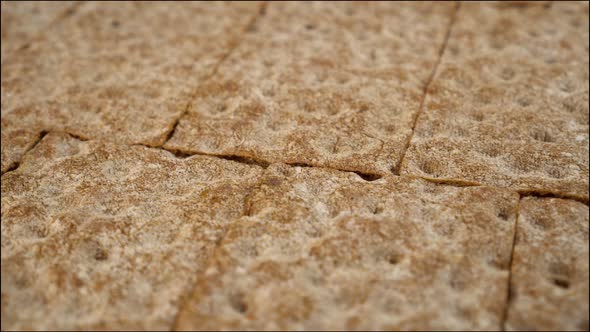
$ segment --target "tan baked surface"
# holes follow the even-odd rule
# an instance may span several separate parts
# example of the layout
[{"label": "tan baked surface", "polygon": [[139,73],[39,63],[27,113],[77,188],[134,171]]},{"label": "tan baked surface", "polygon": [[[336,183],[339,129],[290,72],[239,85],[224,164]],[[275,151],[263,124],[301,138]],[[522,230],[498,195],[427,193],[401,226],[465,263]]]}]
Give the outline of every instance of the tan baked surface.
[{"label": "tan baked surface", "polygon": [[568,3],[555,2],[549,8],[540,5],[510,6],[499,4],[464,3],[453,27],[445,55],[434,79],[402,168],[402,174],[410,174],[439,179],[462,180],[512,188],[523,192],[532,191],[572,196],[588,200],[588,127],[589,60],[588,53],[588,2]]},{"label": "tan baked surface", "polygon": [[3,63],[8,56],[18,48],[25,47],[53,23],[57,21],[62,17],[71,13],[77,4],[73,1],[54,1],[50,2],[32,1],[2,1],[0,5],[1,23],[1,36],[2,40],[1,57]]},{"label": "tan baked surface", "polygon": [[205,271],[199,276],[195,292],[180,314],[177,328],[191,330],[228,329],[380,329],[499,329],[502,310],[505,302],[509,262],[518,195],[502,189],[441,187],[424,181],[389,177],[368,183],[354,174],[344,174],[329,170],[270,166],[248,200],[248,215],[233,223]]},{"label": "tan baked surface", "polygon": [[230,161],[199,156],[179,160],[168,152],[142,147],[129,148],[93,142],[81,142],[64,134],[50,134],[31,152],[18,170],[6,174],[2,180],[2,329],[167,329],[171,324],[177,309],[179,296],[189,288],[213,244],[219,239],[227,222],[242,214],[246,194],[262,172],[262,168]]},{"label": "tan baked surface", "polygon": [[453,3],[428,4],[420,3],[397,6],[385,3],[340,3],[279,3],[269,6],[263,20],[245,34],[240,45],[220,67],[214,79],[199,88],[188,114],[184,117],[166,147],[182,151],[245,156],[272,162],[299,163],[381,174],[390,173],[401,157],[422,97],[422,91],[438,57],[453,8]]},{"label": "tan baked surface", "polygon": [[172,128],[173,123],[186,109],[192,90],[208,75],[236,41],[237,36],[257,11],[260,4],[247,2],[234,4],[219,3],[209,4],[200,2],[167,4],[163,3],[110,2],[102,3],[95,2],[80,6],[76,14],[63,22],[30,46],[2,63],[2,172],[22,156],[23,148],[18,144],[20,130],[65,130],[82,137],[115,140],[119,142],[161,145]]},{"label": "tan baked surface", "polygon": [[423,2],[2,2],[1,135],[1,330],[175,330],[198,329],[505,330],[544,329],[588,330],[589,46],[588,2],[427,3]]},{"label": "tan baked surface", "polygon": [[589,229],[589,207],[580,203],[566,200],[547,198],[524,198],[521,203],[514,251],[511,284],[511,304],[508,311],[507,328],[511,330],[580,330],[587,331],[589,327],[589,248],[588,243]]}]

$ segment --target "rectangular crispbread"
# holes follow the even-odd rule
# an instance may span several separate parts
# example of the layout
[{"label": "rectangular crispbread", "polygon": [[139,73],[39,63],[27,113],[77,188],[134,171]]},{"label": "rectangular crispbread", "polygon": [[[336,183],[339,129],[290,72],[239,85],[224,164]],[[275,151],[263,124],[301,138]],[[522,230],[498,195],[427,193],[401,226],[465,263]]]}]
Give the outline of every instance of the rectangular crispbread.
[{"label": "rectangular crispbread", "polygon": [[431,85],[409,149],[403,163],[401,173],[452,182],[477,183],[506,187],[525,193],[552,194],[588,201],[588,93],[589,89],[588,24],[588,4],[555,2],[546,6],[521,4],[517,6],[499,3],[462,3],[443,58]]},{"label": "rectangular crispbread", "polygon": [[390,177],[368,182],[353,174],[321,169],[272,165],[266,171],[263,179],[248,198],[246,216],[233,223],[206,268],[200,275],[193,293],[180,312],[175,329],[186,330],[235,329],[270,330],[334,330],[499,329],[507,295],[508,271],[518,195],[507,190],[482,187],[459,188],[437,185],[418,180]]},{"label": "rectangular crispbread", "polygon": [[155,330],[170,330],[182,295],[190,290],[210,251],[229,223],[243,213],[246,196],[262,172],[262,167],[202,156],[180,159],[165,151],[140,147],[106,144],[95,141],[82,142],[67,135],[53,133],[46,136],[37,147],[30,152],[17,170],[3,175],[1,191],[2,203],[2,288],[2,330],[140,329]]},{"label": "rectangular crispbread", "polygon": [[[243,41],[220,66],[214,79],[199,88],[187,115],[183,117],[166,147],[184,152],[235,155],[275,162],[306,164],[377,174],[390,173],[401,157],[423,94],[423,89],[438,57],[454,8],[452,3],[369,3],[349,2],[327,3],[287,2],[269,4],[259,22],[246,31]],[[411,24],[413,29],[402,28],[406,24]]]},{"label": "rectangular crispbread", "polygon": [[589,331],[589,251],[588,241],[589,227],[589,207],[576,201],[548,198],[531,198],[521,200],[512,265],[511,288],[511,297],[507,312],[506,330],[546,330]]},{"label": "rectangular crispbread", "polygon": [[215,66],[229,51],[237,41],[238,36],[258,11],[259,4],[250,2],[228,3],[187,2],[183,3],[93,2],[81,4],[76,12],[46,33],[2,63],[2,172],[6,171],[22,154],[18,144],[20,130],[37,132],[55,130],[64,130],[81,137],[158,146],[165,141],[178,117],[185,111],[193,89],[211,74]]}]

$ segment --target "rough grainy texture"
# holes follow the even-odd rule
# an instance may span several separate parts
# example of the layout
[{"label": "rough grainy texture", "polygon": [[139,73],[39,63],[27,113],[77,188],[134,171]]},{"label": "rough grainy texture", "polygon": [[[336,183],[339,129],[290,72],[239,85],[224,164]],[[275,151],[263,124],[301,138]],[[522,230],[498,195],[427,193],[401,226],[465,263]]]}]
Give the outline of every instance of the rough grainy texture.
[{"label": "rough grainy texture", "polygon": [[1,16],[1,37],[2,41],[1,56],[3,62],[8,55],[16,49],[24,47],[52,23],[71,12],[75,5],[74,1],[53,1],[49,2],[35,1],[2,1],[0,6]]},{"label": "rough grainy texture", "polygon": [[57,329],[170,329],[177,310],[179,296],[190,290],[203,261],[229,221],[243,214],[245,198],[262,173],[262,168],[216,158],[196,156],[180,160],[168,152],[144,147],[115,146],[92,141],[82,142],[65,134],[49,134],[28,154],[18,170],[2,176],[2,274],[2,330]]},{"label": "rough grainy texture", "polygon": [[588,244],[589,234],[589,213],[588,206],[577,202],[559,199],[543,198],[525,198],[521,203],[512,266],[511,289],[511,298],[506,326],[508,330],[589,330],[589,248]]},{"label": "rough grainy texture", "polygon": [[487,3],[381,2],[2,2],[1,135],[1,330],[340,329],[425,330],[588,329],[589,67],[588,2],[516,1]]},{"label": "rough grainy texture", "polygon": [[187,152],[239,155],[274,162],[299,163],[372,173],[387,174],[400,159],[423,93],[423,89],[437,59],[454,8],[452,4],[407,3],[396,5],[385,3],[289,3],[270,3],[261,21],[249,29],[242,43],[220,67],[214,80],[200,87],[187,115],[181,119],[177,129],[166,147]]},{"label": "rough grainy texture", "polygon": [[437,179],[468,181],[512,188],[524,192],[549,193],[588,200],[588,117],[589,65],[588,48],[588,2],[568,3],[555,2],[551,5],[462,3],[446,51],[430,89],[402,168],[402,174],[412,174]]},{"label": "rough grainy texture", "polygon": [[455,188],[390,176],[369,183],[355,174],[321,169],[272,165],[267,170],[260,183],[248,198],[246,216],[232,224],[206,270],[201,274],[191,299],[185,304],[178,318],[177,329],[454,329],[498,329],[507,294],[508,272],[518,195],[507,190],[482,187]]},{"label": "rough grainy texture", "polygon": [[1,168],[1,173],[3,173],[18,166],[19,161],[25,152],[32,148],[41,135],[41,131],[29,128],[19,126],[19,119],[15,118],[1,118],[1,152],[0,156]]},{"label": "rough grainy texture", "polygon": [[[64,130],[83,137],[108,139],[121,142],[159,145],[163,143],[176,120],[185,111],[193,88],[212,72],[214,67],[229,51],[237,41],[238,35],[256,14],[259,3],[150,3],[120,2],[98,3],[82,4],[76,13],[37,40],[2,63],[2,171],[7,170],[21,152],[19,131]],[[11,121],[11,126],[4,125],[4,121]]]}]

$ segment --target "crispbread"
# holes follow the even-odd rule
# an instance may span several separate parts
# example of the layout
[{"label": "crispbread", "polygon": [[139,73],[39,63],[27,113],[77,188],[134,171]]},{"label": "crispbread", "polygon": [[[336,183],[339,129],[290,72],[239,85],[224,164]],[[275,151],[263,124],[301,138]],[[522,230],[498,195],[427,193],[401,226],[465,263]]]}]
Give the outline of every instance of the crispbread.
[{"label": "crispbread", "polygon": [[76,3],[60,12],[61,4],[2,2],[1,145],[1,330],[168,330],[172,329],[411,330],[589,329],[588,206],[566,199],[522,197],[548,195],[588,202],[589,123],[588,2],[508,1],[491,3],[369,2],[220,2],[162,3],[158,2]]},{"label": "crispbread", "polygon": [[589,231],[588,206],[575,201],[549,198],[525,198],[521,201],[512,266],[511,287],[511,298],[508,310],[506,329],[511,330],[572,330],[589,331],[589,257],[588,236]]},{"label": "crispbread", "polygon": [[[148,3],[124,2],[120,3],[89,3],[81,5],[77,12],[14,56],[2,63],[2,118],[10,120],[11,128],[2,128],[2,132],[27,129],[33,131],[65,130],[80,137],[112,140],[124,143],[138,143],[154,146],[162,144],[179,116],[185,111],[193,89],[212,73],[215,66],[233,46],[239,34],[257,12],[259,3]],[[7,134],[8,139],[2,141],[2,154],[19,155],[13,148],[13,134]],[[9,157],[3,157],[2,170],[7,168],[3,161]]]},{"label": "crispbread", "polygon": [[401,173],[443,180],[474,182],[507,187],[524,192],[539,192],[588,200],[588,72],[588,10],[585,4],[556,2],[550,6],[509,6],[501,4],[463,3],[459,11],[442,62],[427,94],[425,105],[403,163]]},{"label": "crispbread", "polygon": [[[219,68],[213,80],[199,88],[187,116],[182,118],[172,137],[165,146],[180,151],[243,156],[272,162],[299,163],[370,173],[387,174],[399,162],[423,94],[423,89],[436,61],[454,8],[452,4],[393,3],[322,3],[288,2],[268,4],[264,17],[249,29],[242,42]],[[404,24],[411,24],[414,29],[403,29]]]},{"label": "crispbread", "polygon": [[3,62],[8,55],[16,49],[23,47],[33,39],[53,22],[72,9],[75,5],[75,1],[2,1],[0,6],[1,10],[1,37],[2,41],[1,56]]},{"label": "crispbread", "polygon": [[5,172],[18,166],[19,161],[24,153],[33,147],[42,133],[37,130],[29,128],[23,128],[13,122],[18,122],[18,119],[12,118],[10,119],[2,118],[0,123],[1,127],[0,131],[2,144],[0,144],[1,148],[0,161],[1,168],[0,169],[2,174]]},{"label": "crispbread", "polygon": [[2,330],[107,329],[170,329],[177,309],[179,297],[190,289],[203,262],[228,223],[243,213],[245,198],[262,173],[263,168],[200,155],[181,160],[163,150],[107,144],[92,141],[82,142],[67,135],[50,133],[27,155],[18,170],[2,175]]},{"label": "crispbread", "polygon": [[517,194],[506,190],[483,187],[450,187],[432,184],[421,180],[389,176],[369,183],[356,175],[323,169],[270,165],[256,189],[248,196],[246,216],[232,224],[208,266],[199,277],[194,292],[181,311],[175,328],[180,330],[239,329],[286,329],[290,330],[345,329],[373,330],[392,329],[499,329],[507,292],[509,259],[516,216]]}]

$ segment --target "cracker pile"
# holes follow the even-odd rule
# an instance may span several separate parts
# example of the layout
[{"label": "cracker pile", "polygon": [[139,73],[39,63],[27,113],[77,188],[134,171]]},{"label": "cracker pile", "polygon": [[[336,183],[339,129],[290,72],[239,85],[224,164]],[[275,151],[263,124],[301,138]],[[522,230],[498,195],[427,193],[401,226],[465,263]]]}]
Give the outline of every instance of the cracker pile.
[{"label": "cracker pile", "polygon": [[1,330],[107,329],[176,330],[256,329],[330,330],[589,330],[589,116],[589,26],[587,2],[424,3],[420,2],[178,2],[62,2],[2,2],[1,135]]}]

